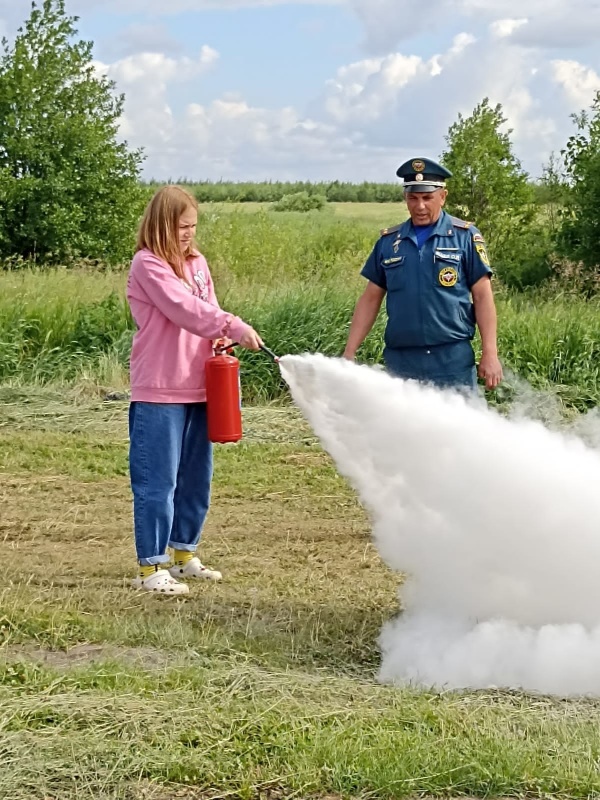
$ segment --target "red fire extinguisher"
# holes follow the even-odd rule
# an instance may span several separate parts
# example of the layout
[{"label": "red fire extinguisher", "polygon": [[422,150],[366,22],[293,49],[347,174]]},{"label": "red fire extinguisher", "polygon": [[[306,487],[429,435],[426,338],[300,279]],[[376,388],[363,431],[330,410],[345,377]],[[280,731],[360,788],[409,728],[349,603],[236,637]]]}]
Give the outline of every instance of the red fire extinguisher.
[{"label": "red fire extinguisher", "polygon": [[207,401],[208,438],[211,442],[218,443],[236,442],[242,438],[242,423],[239,366],[239,360],[224,349],[207,360],[205,365]]}]

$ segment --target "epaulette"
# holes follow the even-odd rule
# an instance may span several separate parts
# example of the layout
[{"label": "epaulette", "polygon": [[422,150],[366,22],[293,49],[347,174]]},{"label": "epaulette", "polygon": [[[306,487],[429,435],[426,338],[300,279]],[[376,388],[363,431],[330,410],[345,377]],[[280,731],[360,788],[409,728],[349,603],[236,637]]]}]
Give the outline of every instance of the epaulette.
[{"label": "epaulette", "polygon": [[471,227],[473,223],[469,221],[465,221],[455,217],[451,217],[453,226],[458,228],[467,229]]},{"label": "epaulette", "polygon": [[386,228],[380,230],[380,236],[383,236],[388,235],[397,231],[400,229],[403,223],[390,227]]}]

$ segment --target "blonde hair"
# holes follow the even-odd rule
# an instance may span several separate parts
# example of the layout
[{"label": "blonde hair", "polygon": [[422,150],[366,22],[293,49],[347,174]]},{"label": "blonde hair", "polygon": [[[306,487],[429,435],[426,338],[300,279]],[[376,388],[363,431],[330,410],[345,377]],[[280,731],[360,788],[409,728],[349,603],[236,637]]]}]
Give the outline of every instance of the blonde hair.
[{"label": "blonde hair", "polygon": [[179,238],[179,224],[181,216],[190,209],[198,211],[198,203],[195,197],[187,191],[177,185],[167,185],[157,191],[146,208],[139,227],[136,250],[148,249],[161,259],[168,263],[179,278],[186,281],[185,264],[186,259],[197,253],[197,246],[193,239],[182,254]]}]

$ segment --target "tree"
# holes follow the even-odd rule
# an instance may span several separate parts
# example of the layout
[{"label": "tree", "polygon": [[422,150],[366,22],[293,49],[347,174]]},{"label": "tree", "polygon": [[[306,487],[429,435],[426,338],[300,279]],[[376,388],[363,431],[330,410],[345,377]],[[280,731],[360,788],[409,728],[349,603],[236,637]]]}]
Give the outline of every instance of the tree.
[{"label": "tree", "polygon": [[600,205],[600,90],[595,96],[589,111],[583,111],[571,116],[579,131],[569,138],[565,149],[562,153],[569,184],[569,190],[566,197],[566,206],[562,221],[559,242],[563,254],[573,261],[581,264],[589,285],[595,285],[596,290],[600,284],[600,216],[598,212]]},{"label": "tree", "polygon": [[131,253],[136,224],[146,194],[138,182],[142,155],[140,150],[131,151],[116,136],[125,98],[114,95],[114,83],[97,73],[92,62],[92,43],[75,40],[77,17],[66,17],[64,0],[45,0],[41,6],[33,2],[30,17],[19,30],[12,46],[4,38],[0,60],[0,257],[18,257],[43,263],[65,263],[77,258],[97,259],[110,263],[120,262]]},{"label": "tree", "polygon": [[506,122],[500,103],[493,109],[486,97],[474,110],[471,116],[466,118],[459,114],[458,121],[452,124],[446,137],[448,148],[442,155],[442,162],[453,174],[449,204],[461,210],[467,217],[483,227],[493,224],[495,216],[506,211],[520,211],[531,203],[533,198],[527,175],[521,168],[520,163],[513,153],[510,138],[511,130],[503,133],[500,129]]},{"label": "tree", "polygon": [[442,153],[441,161],[453,174],[450,184],[448,208],[452,212],[475,223],[485,235],[494,264],[499,274],[508,284],[519,287],[541,283],[550,273],[550,254],[552,246],[549,236],[543,234],[536,219],[533,188],[528,181],[528,176],[512,151],[511,130],[501,131],[507,121],[499,104],[492,108],[487,97],[476,106],[470,118],[458,114],[458,120],[450,127],[446,140],[449,148]]}]

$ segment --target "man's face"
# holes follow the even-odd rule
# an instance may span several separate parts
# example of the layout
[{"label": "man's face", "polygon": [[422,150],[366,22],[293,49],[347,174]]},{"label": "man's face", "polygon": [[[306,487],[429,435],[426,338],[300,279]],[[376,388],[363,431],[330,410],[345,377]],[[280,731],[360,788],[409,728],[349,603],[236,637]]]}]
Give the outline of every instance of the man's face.
[{"label": "man's face", "polygon": [[445,202],[448,190],[440,188],[431,192],[415,192],[409,191],[405,192],[405,199],[413,225],[424,226],[435,223],[438,219]]}]

